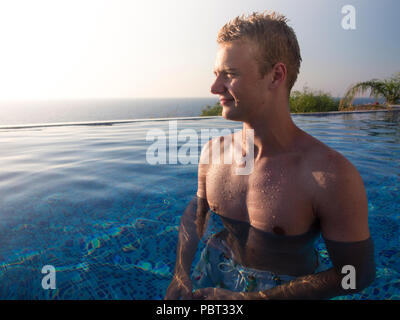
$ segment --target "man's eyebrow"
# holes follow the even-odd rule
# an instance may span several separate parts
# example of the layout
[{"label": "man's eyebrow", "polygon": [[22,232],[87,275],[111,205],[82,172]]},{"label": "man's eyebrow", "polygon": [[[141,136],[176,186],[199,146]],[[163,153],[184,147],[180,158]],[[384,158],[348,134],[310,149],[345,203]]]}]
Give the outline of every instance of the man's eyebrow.
[{"label": "man's eyebrow", "polygon": [[222,73],[231,72],[235,72],[238,70],[234,68],[224,68],[219,70],[218,69],[214,69],[214,74],[218,73],[216,72]]}]

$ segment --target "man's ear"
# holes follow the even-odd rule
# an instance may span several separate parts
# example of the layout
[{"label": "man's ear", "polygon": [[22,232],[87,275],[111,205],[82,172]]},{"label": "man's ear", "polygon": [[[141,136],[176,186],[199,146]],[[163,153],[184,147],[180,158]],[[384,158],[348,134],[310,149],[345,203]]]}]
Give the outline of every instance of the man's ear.
[{"label": "man's ear", "polygon": [[287,73],[286,65],[284,63],[278,62],[273,67],[270,73],[271,75],[270,89],[274,89],[277,88],[283,84],[284,84],[286,79]]}]

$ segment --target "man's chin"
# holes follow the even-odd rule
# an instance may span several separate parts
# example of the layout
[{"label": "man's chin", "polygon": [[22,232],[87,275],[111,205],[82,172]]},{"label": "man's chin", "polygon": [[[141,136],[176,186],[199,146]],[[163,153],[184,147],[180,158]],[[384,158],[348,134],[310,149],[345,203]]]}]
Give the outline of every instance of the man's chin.
[{"label": "man's chin", "polygon": [[242,121],[240,115],[237,111],[237,110],[231,107],[227,107],[223,106],[222,114],[223,115],[221,116],[227,120],[236,121]]}]

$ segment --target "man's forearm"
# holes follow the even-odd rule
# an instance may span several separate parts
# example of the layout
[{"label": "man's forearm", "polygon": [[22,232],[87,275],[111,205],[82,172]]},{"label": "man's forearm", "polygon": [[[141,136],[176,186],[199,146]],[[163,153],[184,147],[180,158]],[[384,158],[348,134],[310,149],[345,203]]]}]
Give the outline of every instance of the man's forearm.
[{"label": "man's forearm", "polygon": [[[324,239],[330,257],[334,267],[326,271],[315,274],[300,277],[290,282],[263,292],[256,293],[249,299],[327,299],[338,296],[356,293],[362,290],[371,284],[375,278],[375,272],[374,247],[372,239],[370,237],[364,240],[353,242],[341,242]],[[355,271],[355,289],[346,289],[342,288],[342,282],[344,275],[341,273],[344,266],[352,266]]]},{"label": "man's forearm", "polygon": [[265,291],[256,292],[252,292],[244,294],[244,298],[254,300],[260,299],[275,300],[307,299],[329,299],[338,296],[353,293],[353,290],[344,290],[341,285],[343,275],[339,275],[333,267],[331,269],[315,274],[300,277],[294,280]]},{"label": "man's forearm", "polygon": [[[198,218],[204,216],[204,220],[208,210],[208,207],[203,202],[206,200],[194,197],[189,204],[182,216],[179,231],[177,249],[175,270],[175,274],[182,272],[184,272],[188,275],[190,274],[191,266],[193,260],[202,234],[198,235]],[[205,223],[206,221],[201,221]]]}]

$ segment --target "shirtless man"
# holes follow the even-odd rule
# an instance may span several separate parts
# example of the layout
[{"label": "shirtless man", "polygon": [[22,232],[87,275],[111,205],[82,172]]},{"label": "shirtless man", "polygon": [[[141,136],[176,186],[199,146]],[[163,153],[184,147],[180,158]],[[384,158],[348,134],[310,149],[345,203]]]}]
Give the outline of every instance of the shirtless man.
[{"label": "shirtless man", "polygon": [[[215,139],[204,146],[199,164],[197,196],[192,200],[182,216],[178,242],[177,257],[174,276],[167,290],[165,299],[324,299],[357,292],[368,286],[374,280],[375,271],[373,245],[368,228],[368,210],[366,194],[361,177],[355,167],[342,155],[300,129],[292,121],[289,110],[289,95],[298,75],[301,59],[299,47],[293,30],[287,26],[285,18],[278,14],[255,14],[238,17],[224,26],[220,31],[218,37],[219,48],[217,54],[214,71],[216,78],[211,88],[212,93],[218,95],[223,109],[222,115],[225,119],[243,122],[243,131],[238,134],[245,138],[246,129],[254,129],[254,169],[249,175],[236,175],[235,170],[240,164],[213,163],[209,152]],[[192,263],[199,241],[203,234],[210,214],[219,214],[227,230],[211,239],[228,249],[222,252],[234,260],[233,265],[278,275],[290,276],[292,280],[261,290],[236,290],[215,284],[194,291],[190,273]],[[320,233],[325,241],[333,267],[318,273],[318,259],[312,244]],[[341,268],[346,265],[355,267],[356,287],[344,288],[342,282],[344,275]],[[201,274],[215,271],[222,265],[217,263],[213,266],[205,267]],[[220,137],[220,142],[229,141],[226,137]],[[211,161],[204,161],[207,156]]]}]

